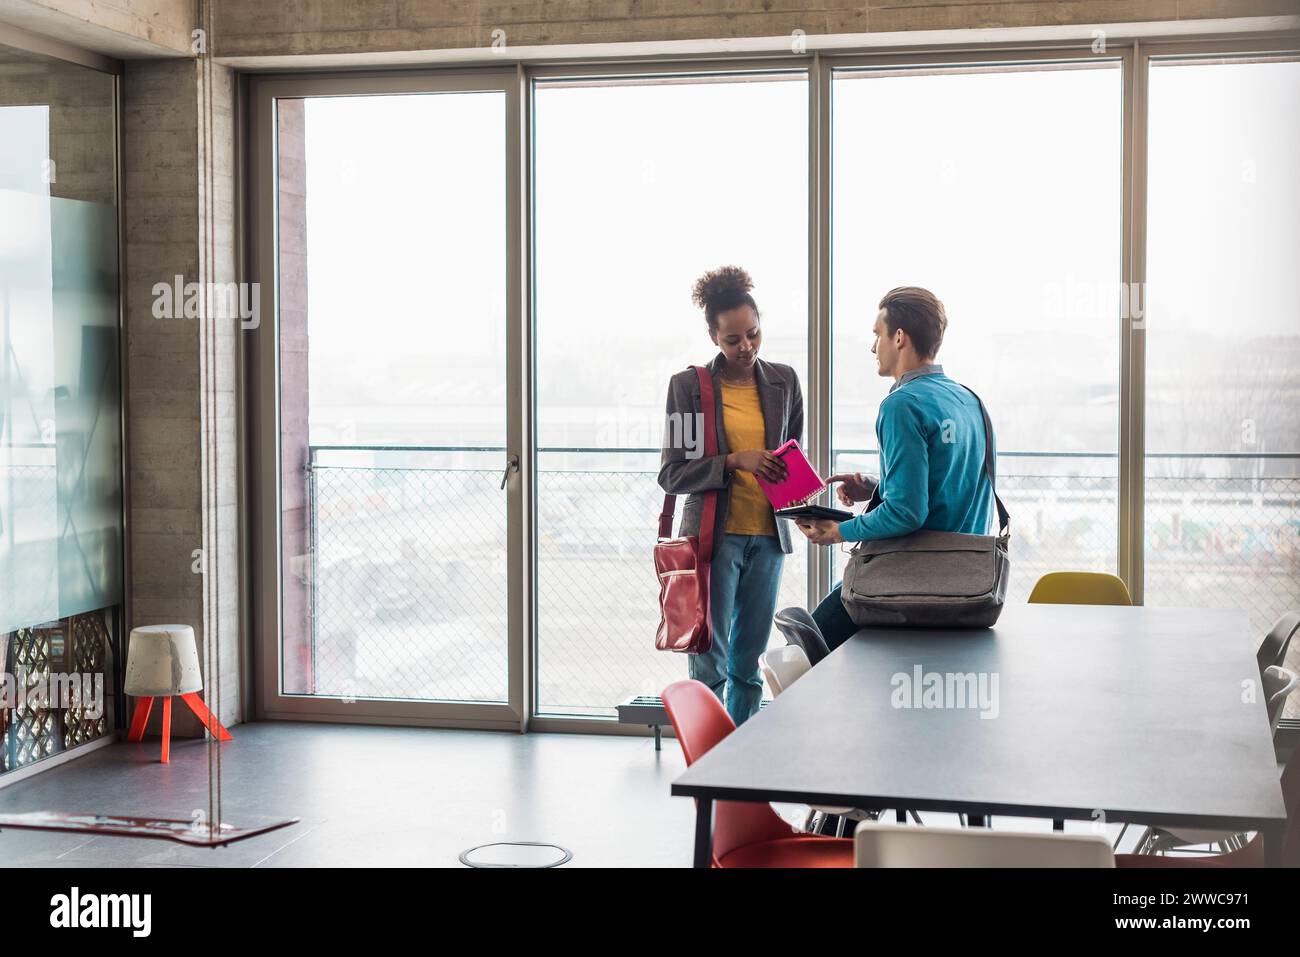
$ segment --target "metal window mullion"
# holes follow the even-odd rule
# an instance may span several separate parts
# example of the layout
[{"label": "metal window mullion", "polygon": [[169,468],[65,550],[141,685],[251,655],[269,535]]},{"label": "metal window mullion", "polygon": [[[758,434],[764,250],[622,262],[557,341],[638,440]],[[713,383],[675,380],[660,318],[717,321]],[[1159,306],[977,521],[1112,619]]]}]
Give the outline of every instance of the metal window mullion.
[{"label": "metal window mullion", "polygon": [[310,569],[309,628],[310,633],[311,693],[316,693],[316,678],[319,673],[317,652],[319,639],[318,630],[318,623],[320,619],[320,594],[317,585],[320,581],[319,570],[319,532],[317,518],[318,495],[315,453],[310,447],[308,451],[307,480],[307,499],[309,534],[307,545]]},{"label": "metal window mullion", "polygon": [[[832,369],[831,288],[831,66],[818,54],[814,54],[809,71],[809,237],[808,260],[809,266],[808,397],[806,401],[810,459],[820,474],[829,476],[832,466]],[[809,608],[813,608],[831,588],[832,554],[830,549],[806,544],[811,551],[808,566]]]},{"label": "metal window mullion", "polygon": [[1145,321],[1148,301],[1145,295],[1147,80],[1148,55],[1142,43],[1136,41],[1123,58],[1124,79],[1122,292],[1119,324],[1121,341],[1120,356],[1119,464],[1117,542],[1118,572],[1138,605],[1144,601]]},{"label": "metal window mullion", "polygon": [[528,77],[521,63],[506,94],[507,262],[506,295],[507,464],[512,454],[517,457],[516,481],[507,484],[508,702],[518,718],[520,733],[527,731],[531,713],[534,682],[535,617],[532,556],[535,461],[531,377],[532,355],[529,261],[530,246],[529,211],[528,113],[526,92]]}]

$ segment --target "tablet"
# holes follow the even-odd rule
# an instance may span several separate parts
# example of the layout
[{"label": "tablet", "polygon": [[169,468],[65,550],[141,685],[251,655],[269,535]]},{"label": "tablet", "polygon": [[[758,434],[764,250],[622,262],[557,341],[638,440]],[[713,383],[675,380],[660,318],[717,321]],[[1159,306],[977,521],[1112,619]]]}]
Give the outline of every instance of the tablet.
[{"label": "tablet", "polygon": [[830,520],[841,522],[849,520],[855,517],[852,512],[822,505],[803,505],[777,510],[773,513],[778,517],[793,520],[807,519],[814,520]]}]

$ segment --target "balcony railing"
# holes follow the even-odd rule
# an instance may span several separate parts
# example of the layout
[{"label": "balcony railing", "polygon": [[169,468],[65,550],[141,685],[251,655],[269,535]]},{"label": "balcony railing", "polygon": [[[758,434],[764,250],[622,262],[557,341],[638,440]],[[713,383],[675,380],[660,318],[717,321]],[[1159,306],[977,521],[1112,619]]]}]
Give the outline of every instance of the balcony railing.
[{"label": "balcony railing", "polygon": [[[506,509],[501,487],[503,447],[320,446],[311,448],[308,482],[311,529],[311,652],[315,694],[500,702],[506,696]],[[653,694],[686,673],[683,658],[653,651],[657,593],[651,551],[662,494],[656,483],[658,449],[539,448],[537,486],[536,580],[537,706],[540,713],[612,716],[615,703],[636,694]],[[1152,476],[1146,482],[1147,604],[1244,607],[1259,635],[1285,610],[1300,607],[1300,476]],[[1061,569],[1114,571],[1116,557],[1118,464],[1114,454],[1014,452],[999,454],[999,489],[1013,517],[1013,572],[1009,601],[1024,601],[1039,574]],[[787,558],[779,603],[807,605],[806,552],[800,549]],[[872,450],[841,450],[835,468],[875,470]],[[1169,456],[1223,469],[1245,467],[1222,456]],[[453,456],[467,467],[441,467]],[[846,558],[836,550],[836,572]],[[1148,469],[1168,472],[1167,462]]]}]

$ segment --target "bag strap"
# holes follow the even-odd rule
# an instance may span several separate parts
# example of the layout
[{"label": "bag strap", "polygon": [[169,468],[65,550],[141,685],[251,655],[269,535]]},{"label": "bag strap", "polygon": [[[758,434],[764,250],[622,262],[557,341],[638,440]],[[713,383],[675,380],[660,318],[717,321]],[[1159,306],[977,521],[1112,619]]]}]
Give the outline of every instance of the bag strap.
[{"label": "bag strap", "polygon": [[990,416],[978,394],[963,383],[963,387],[975,397],[979,406],[983,421],[986,442],[985,453],[985,471],[989,478],[994,497],[999,520],[999,535],[1008,537],[1010,530],[1010,522],[1009,515],[996,490],[996,466],[993,433]]},{"label": "bag strap", "polygon": [[[694,366],[700,386],[702,428],[704,443],[704,455],[709,456],[717,455],[716,409],[712,375],[709,369],[703,366]],[[711,559],[718,492],[713,490],[704,494],[699,536],[700,550],[699,554],[701,562],[707,562]],[[675,494],[666,494],[659,521],[658,537],[662,539],[671,538],[676,500]]]},{"label": "bag strap", "polygon": [[[996,467],[993,434],[991,420],[983,403],[978,394],[963,384],[962,386],[975,397],[979,406],[983,422],[986,442],[984,463],[985,471],[989,478],[994,497],[999,520],[999,536],[1010,536],[1010,523],[1009,514],[996,491]],[[881,499],[878,482],[865,510],[869,512],[880,504]]]}]

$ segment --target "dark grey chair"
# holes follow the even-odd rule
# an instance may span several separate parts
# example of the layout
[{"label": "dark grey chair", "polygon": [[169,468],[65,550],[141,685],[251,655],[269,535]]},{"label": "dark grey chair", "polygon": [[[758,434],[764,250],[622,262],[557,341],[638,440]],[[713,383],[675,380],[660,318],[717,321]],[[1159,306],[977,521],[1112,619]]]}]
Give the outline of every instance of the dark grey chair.
[{"label": "dark grey chair", "polygon": [[818,625],[807,610],[796,605],[778,611],[774,618],[774,623],[786,639],[788,644],[800,647],[805,653],[811,665],[815,666],[829,654],[829,649]]},{"label": "dark grey chair", "polygon": [[1293,611],[1285,614],[1278,619],[1261,643],[1257,652],[1257,661],[1261,673],[1268,667],[1282,664],[1292,637],[1300,627],[1300,611]]}]

